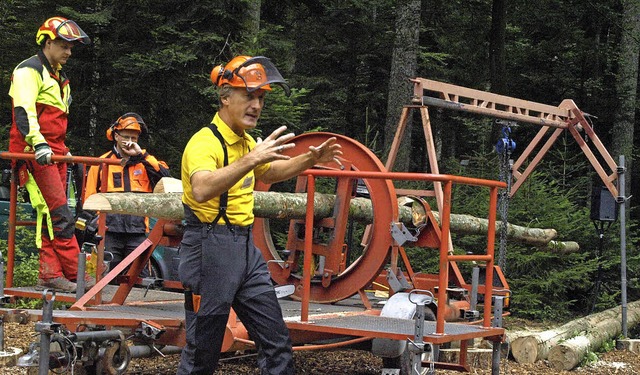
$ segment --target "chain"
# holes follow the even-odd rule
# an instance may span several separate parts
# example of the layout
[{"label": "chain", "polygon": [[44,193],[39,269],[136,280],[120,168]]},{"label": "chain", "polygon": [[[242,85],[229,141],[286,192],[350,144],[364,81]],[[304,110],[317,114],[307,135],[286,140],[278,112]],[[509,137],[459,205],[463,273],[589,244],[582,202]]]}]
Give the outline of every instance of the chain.
[{"label": "chain", "polygon": [[499,154],[500,162],[499,180],[507,184],[506,189],[502,190],[499,195],[498,210],[501,222],[499,235],[500,235],[498,258],[498,265],[502,270],[506,274],[506,262],[508,223],[508,212],[512,179],[513,161],[511,157],[512,152],[515,148],[515,142],[511,141],[510,134],[511,130],[509,126],[516,124],[508,121],[496,121],[503,124],[502,134],[504,138],[502,138],[496,148]]},{"label": "chain", "polygon": [[511,169],[513,162],[511,159],[501,157],[501,159],[505,159],[501,164],[501,175],[503,170],[508,171],[508,176],[500,176],[501,181],[507,182],[507,188],[500,192],[498,212],[499,211],[501,223],[500,226],[500,234],[499,251],[498,264],[502,270],[502,271],[506,273],[506,249],[507,243],[508,221],[508,212],[510,197],[511,173]]}]

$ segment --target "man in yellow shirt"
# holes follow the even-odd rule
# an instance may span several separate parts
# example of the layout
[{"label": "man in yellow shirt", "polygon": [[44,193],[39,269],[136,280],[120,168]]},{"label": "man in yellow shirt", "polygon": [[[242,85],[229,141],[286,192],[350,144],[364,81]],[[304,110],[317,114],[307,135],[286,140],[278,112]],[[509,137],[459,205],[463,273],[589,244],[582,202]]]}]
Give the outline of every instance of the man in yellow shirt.
[{"label": "man in yellow shirt", "polygon": [[183,153],[181,174],[184,192],[182,200],[185,208],[186,227],[180,249],[180,279],[185,289],[186,345],[183,350],[178,374],[212,374],[216,369],[230,309],[233,308],[255,342],[260,354],[259,365],[263,374],[289,375],[295,373],[290,340],[264,258],[254,245],[251,230],[253,222],[253,191],[255,178],[270,184],[293,177],[316,164],[330,162],[342,154],[341,148],[334,137],[296,157],[283,156],[282,151],[296,145],[286,142],[294,136],[283,126],[276,130],[263,141],[256,142],[246,131],[255,128],[264,105],[264,99],[272,84],[281,85],[288,94],[288,87],[278,71],[267,57],[237,56],[225,66],[215,67],[211,74],[212,82],[219,87],[219,110],[211,124],[197,132],[188,143]]}]

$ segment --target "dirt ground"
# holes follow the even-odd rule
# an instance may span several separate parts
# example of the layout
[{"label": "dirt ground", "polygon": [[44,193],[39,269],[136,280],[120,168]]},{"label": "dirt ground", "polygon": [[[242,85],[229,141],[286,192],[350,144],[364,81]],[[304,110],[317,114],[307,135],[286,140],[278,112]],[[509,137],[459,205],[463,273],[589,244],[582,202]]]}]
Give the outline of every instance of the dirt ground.
[{"label": "dirt ground", "polygon": [[[298,374],[313,375],[368,375],[381,374],[382,368],[382,361],[368,352],[360,350],[333,350],[329,351],[295,351],[295,357]],[[500,374],[516,374],[520,375],[547,374],[563,374],[567,375],[578,374],[592,374],[596,375],[613,374],[640,374],[640,356],[631,352],[614,350],[610,352],[599,354],[599,360],[591,365],[577,368],[572,371],[554,371],[546,362],[540,362],[530,365],[521,365],[512,360],[502,360]],[[127,374],[148,375],[164,375],[175,374],[179,355],[172,355],[161,358],[133,359],[128,367]],[[4,323],[4,346],[6,352],[11,348],[18,348],[26,351],[30,343],[38,341],[33,323],[28,324]],[[222,358],[217,375],[239,375],[243,374],[258,375],[259,371],[255,368],[255,357],[250,355],[243,358]],[[0,375],[8,375],[27,374],[26,368],[12,367],[0,367]],[[476,368],[471,370],[471,374],[486,375],[492,373],[490,368]],[[437,370],[436,373],[445,375],[460,374],[454,371]]]}]

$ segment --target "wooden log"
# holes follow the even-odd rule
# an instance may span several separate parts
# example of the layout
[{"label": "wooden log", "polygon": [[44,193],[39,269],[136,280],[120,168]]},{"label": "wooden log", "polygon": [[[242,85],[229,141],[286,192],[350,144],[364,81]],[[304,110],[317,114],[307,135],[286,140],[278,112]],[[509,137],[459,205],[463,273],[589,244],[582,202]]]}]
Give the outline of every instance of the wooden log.
[{"label": "wooden log", "polygon": [[[606,341],[614,339],[622,333],[621,306],[605,311],[607,318],[586,327],[580,334],[558,344],[550,349],[547,358],[552,367],[557,370],[571,370],[580,364],[582,360],[589,351],[595,351],[601,348]],[[640,323],[640,301],[636,301],[627,305],[627,325],[630,330]]]},{"label": "wooden log", "polygon": [[[535,330],[511,330],[506,327],[504,327],[508,329],[505,332],[505,339],[501,346],[501,358],[506,359],[508,358],[511,350],[511,346],[514,341],[519,337],[528,336],[540,331]],[[493,346],[494,342],[486,339],[481,339],[477,338],[473,340],[473,345],[472,347],[476,348],[489,349],[493,350]]]},{"label": "wooden log", "polygon": [[156,185],[153,190],[154,193],[182,193],[183,191],[182,181],[179,179],[168,177],[162,177]]},{"label": "wooden log", "polygon": [[[511,345],[511,354],[518,363],[533,363],[539,360],[550,359],[552,348],[563,342],[563,344],[574,337],[580,336],[582,332],[597,329],[602,322],[612,322],[621,325],[620,311],[620,307],[616,307],[601,312],[576,319],[556,328],[516,338]],[[634,311],[628,315],[640,315],[640,301],[636,301],[628,305],[628,311]],[[638,322],[634,320],[634,326]],[[632,320],[628,319],[630,325]]]},{"label": "wooden log", "polygon": [[[556,229],[547,229],[524,227],[507,223],[507,238],[516,239],[520,242],[538,246],[545,246],[557,236]],[[487,219],[479,218],[474,216],[463,214],[451,214],[451,231],[460,234],[483,234],[487,232],[489,223]],[[496,233],[500,233],[501,221],[496,221],[495,225]],[[439,212],[433,211],[435,219],[440,223]],[[555,247],[562,247],[557,245]]]},{"label": "wooden log", "polygon": [[[100,193],[89,196],[82,207],[87,210],[155,217],[171,220],[182,220],[184,216],[184,211],[181,199],[181,193],[153,193],[149,194],[131,193]],[[262,192],[257,190],[254,194],[254,214],[258,217],[274,219],[304,219],[306,214],[306,193]],[[372,205],[370,200],[362,198],[355,198],[351,200],[350,217],[357,221],[372,222]],[[331,217],[336,196],[326,194],[314,194],[315,218],[322,218]],[[411,222],[411,213],[409,208],[404,207],[400,216],[402,222]]]},{"label": "wooden log", "polygon": [[552,240],[545,245],[540,247],[540,249],[544,249],[557,254],[565,255],[570,253],[574,253],[579,251],[580,247],[578,243],[573,241],[558,241]]},{"label": "wooden log", "polygon": [[[181,220],[184,216],[180,193],[153,193],[149,194],[131,193],[100,193],[90,196],[85,202],[82,208],[89,210],[147,216],[172,220]],[[254,214],[258,217],[274,219],[304,219],[306,212],[306,193],[292,193],[255,191],[254,196]],[[507,239],[542,247],[546,247],[558,233],[553,229],[529,228],[508,224]],[[451,214],[451,231],[455,233],[482,235],[486,233],[488,226],[488,220],[474,217],[469,215]],[[350,206],[350,218],[359,222],[370,223],[373,219],[373,205],[370,199],[363,198],[352,198]],[[319,219],[332,216],[335,199],[334,195],[318,193],[314,195],[315,217]],[[414,218],[414,208],[399,204],[399,220],[404,223],[416,225]],[[564,243],[560,242],[549,248],[551,252],[562,248],[565,253],[571,249],[579,250],[577,243]],[[437,212],[433,212],[437,219]]]},{"label": "wooden log", "polygon": [[549,349],[560,341],[576,334],[580,328],[580,323],[576,322],[567,327],[563,326],[556,329],[540,332],[533,335],[516,338],[511,344],[511,353],[517,363],[533,363],[539,360],[546,359]]},{"label": "wooden log", "polygon": [[640,339],[620,339],[616,341],[616,350],[624,350],[635,353],[636,354],[640,354]]},{"label": "wooden log", "polygon": [[[552,241],[558,235],[554,229],[545,229],[524,227],[507,223],[507,238],[516,240],[520,242],[546,248],[551,251],[563,254],[579,251],[579,245],[575,242],[566,242]],[[306,206],[306,194],[298,194],[292,195],[284,193],[270,197],[262,192],[255,192],[255,206],[254,211],[257,217],[271,217],[273,207],[285,207],[289,210],[298,210],[286,212],[283,210],[278,213],[275,218],[304,218]],[[450,226],[453,232],[463,234],[485,234],[488,229],[488,220],[468,215],[452,214]],[[422,224],[426,219],[425,208],[414,199],[409,197],[398,197],[400,221],[406,224],[411,223],[415,226]],[[361,198],[356,198],[351,201],[350,216],[355,220],[366,222],[371,222],[373,213],[372,200]],[[335,197],[331,195],[317,194],[318,198],[315,203],[316,217],[329,217],[332,213]],[[181,180],[173,178],[166,177],[161,179],[154,189],[154,193],[179,193],[183,192]],[[502,222],[496,222],[496,233],[500,232]],[[433,211],[435,219],[440,223],[438,212]]]}]

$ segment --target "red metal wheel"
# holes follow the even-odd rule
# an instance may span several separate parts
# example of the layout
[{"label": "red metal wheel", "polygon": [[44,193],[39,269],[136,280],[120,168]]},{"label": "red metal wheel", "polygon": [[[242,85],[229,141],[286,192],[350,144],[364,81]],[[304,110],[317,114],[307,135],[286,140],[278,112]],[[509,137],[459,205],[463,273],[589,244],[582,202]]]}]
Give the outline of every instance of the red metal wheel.
[{"label": "red metal wheel", "polygon": [[[330,264],[342,264],[336,271],[325,272],[322,268],[312,279],[311,298],[313,302],[329,303],[339,301],[354,295],[377,277],[386,262],[392,241],[390,226],[398,215],[397,201],[392,181],[379,179],[365,179],[364,181],[373,204],[373,221],[364,233],[365,240],[352,261],[345,261],[347,253],[345,237],[332,241],[345,251],[328,250],[323,248],[321,243],[314,242],[313,252],[319,266]],[[268,262],[272,277],[277,284],[296,284],[296,296],[301,297],[302,266],[297,267],[304,247],[290,248],[291,244],[300,243],[293,228],[301,226],[302,220],[290,220],[286,246],[294,259],[286,263],[282,263],[272,236],[273,219],[256,218],[254,225],[254,236],[256,244]],[[345,169],[357,171],[387,171],[381,161],[365,146],[350,138],[337,134],[318,132],[299,135],[290,141],[297,145],[284,153],[294,156],[304,152],[311,146],[317,146],[331,137],[336,137],[342,147]],[[316,182],[316,186],[333,185],[336,191],[330,192],[337,195],[336,202],[346,199],[350,200],[355,190],[353,179],[335,178],[330,181]],[[344,235],[348,232],[345,227],[353,224],[340,219],[348,216],[348,203],[346,212],[337,212],[329,222],[335,223],[335,231],[327,237],[337,233]],[[296,192],[306,192],[306,178],[300,176],[296,185]],[[258,182],[255,188],[259,191],[268,191],[271,186]],[[337,169],[337,164],[330,163],[315,168]],[[284,228],[283,223],[278,223],[280,229]],[[286,245],[280,245],[281,250]]]}]

